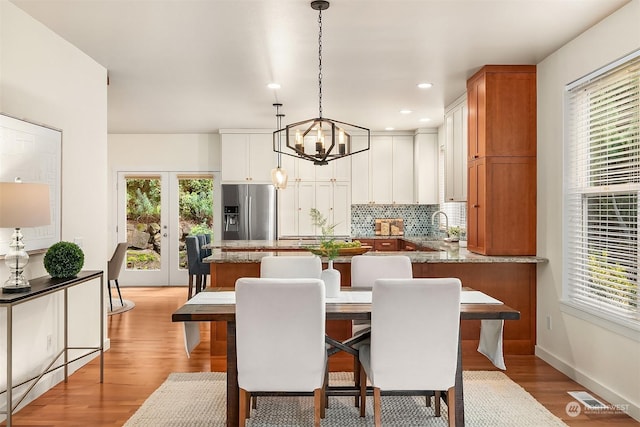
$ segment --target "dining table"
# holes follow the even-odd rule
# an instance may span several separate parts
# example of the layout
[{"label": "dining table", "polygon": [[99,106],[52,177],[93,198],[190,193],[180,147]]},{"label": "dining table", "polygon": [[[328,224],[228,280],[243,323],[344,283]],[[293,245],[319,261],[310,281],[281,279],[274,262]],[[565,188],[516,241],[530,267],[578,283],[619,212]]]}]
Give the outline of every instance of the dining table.
[{"label": "dining table", "polygon": [[[214,288],[199,293],[172,314],[173,322],[197,322],[226,322],[227,339],[226,358],[227,385],[226,420],[227,427],[237,427],[239,423],[239,392],[237,363],[235,308],[235,296],[233,288]],[[475,320],[492,321],[519,320],[520,312],[485,294],[467,287],[462,287],[460,320]],[[371,289],[361,288],[342,287],[339,298],[326,298],[326,320],[371,320]],[[462,373],[462,356],[461,335],[458,340],[457,368],[455,378],[455,422],[456,426],[464,426],[464,395]],[[340,350],[355,352],[351,346],[359,340],[347,340],[344,344],[327,336],[327,342],[335,351]],[[500,346],[502,337],[500,329]]]}]

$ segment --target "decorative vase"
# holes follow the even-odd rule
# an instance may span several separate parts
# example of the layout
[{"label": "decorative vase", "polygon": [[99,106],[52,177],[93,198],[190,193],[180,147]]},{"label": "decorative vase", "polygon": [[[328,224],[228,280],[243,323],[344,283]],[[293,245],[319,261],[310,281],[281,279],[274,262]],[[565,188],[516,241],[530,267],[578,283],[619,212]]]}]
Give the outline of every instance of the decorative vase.
[{"label": "decorative vase", "polygon": [[326,298],[334,298],[338,296],[340,292],[340,286],[341,276],[339,271],[333,268],[333,260],[329,260],[327,269],[322,270],[320,278],[324,281],[326,290]]}]

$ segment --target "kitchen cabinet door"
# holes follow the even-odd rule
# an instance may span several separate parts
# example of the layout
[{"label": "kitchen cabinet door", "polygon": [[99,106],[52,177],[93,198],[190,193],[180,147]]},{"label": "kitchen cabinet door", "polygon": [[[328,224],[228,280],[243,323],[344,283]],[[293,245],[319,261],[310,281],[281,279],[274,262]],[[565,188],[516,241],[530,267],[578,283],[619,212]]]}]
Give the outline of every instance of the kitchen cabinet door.
[{"label": "kitchen cabinet door", "polygon": [[[351,200],[353,204],[367,204],[371,202],[370,191],[370,165],[369,163],[371,150],[369,150],[350,156],[351,162]],[[363,149],[367,146],[367,140],[366,136],[354,136],[352,140],[352,150],[355,151]]]},{"label": "kitchen cabinet door", "polygon": [[392,143],[392,192],[391,203],[396,204],[411,204],[415,202],[414,191],[414,140],[413,136],[393,136]]},{"label": "kitchen cabinet door", "polygon": [[221,134],[221,181],[224,183],[247,183],[249,176],[247,165],[249,155],[248,134]]},{"label": "kitchen cabinet door", "polygon": [[414,145],[414,193],[416,197],[415,203],[422,204],[439,204],[439,192],[438,194],[439,182],[438,166],[439,160],[439,147],[438,134],[430,130],[429,132],[420,132],[415,136]]},{"label": "kitchen cabinet door", "polygon": [[348,182],[336,182],[317,182],[315,195],[316,207],[327,219],[329,224],[334,224],[334,235],[341,236],[346,236],[350,235],[350,208],[351,204],[350,195],[350,186]]},{"label": "kitchen cabinet door", "polygon": [[248,133],[223,133],[221,136],[221,156],[222,178],[222,183],[271,183],[270,171],[277,165],[277,160],[272,143],[272,134]]},{"label": "kitchen cabinet door", "polygon": [[298,187],[297,182],[289,182],[289,183],[286,189],[277,191],[278,205],[278,234],[280,237],[291,236],[295,236],[299,235],[298,230],[298,218],[299,214],[298,210],[297,201]]},{"label": "kitchen cabinet door", "polygon": [[393,137],[389,136],[375,136],[371,138],[370,161],[371,196],[370,201],[376,204],[388,204],[392,203],[392,194],[393,188],[392,184],[393,178]]},{"label": "kitchen cabinet door", "polygon": [[468,178],[467,225],[467,241],[468,250],[481,253],[485,252],[486,214],[486,184],[485,179],[486,175],[485,168],[485,158],[482,159],[469,161]]},{"label": "kitchen cabinet door", "polygon": [[278,234],[280,237],[297,236],[306,236],[315,235],[316,231],[311,219],[310,212],[311,208],[315,207],[315,184],[313,183],[298,181],[288,184],[287,189],[278,191],[278,219],[279,227]]},{"label": "kitchen cabinet door", "polygon": [[490,157],[482,158],[470,162],[469,171],[469,191],[467,229],[468,250],[486,255],[536,255],[536,157],[520,157]]},{"label": "kitchen cabinet door", "polygon": [[333,202],[332,211],[332,221],[336,226],[333,232],[337,235],[348,236],[351,234],[350,228],[351,220],[351,191],[350,184],[347,182],[336,181],[332,183],[333,187],[332,202]]},{"label": "kitchen cabinet door", "polygon": [[537,139],[536,130],[536,101],[537,97],[536,86],[536,65],[531,65],[484,66],[468,80],[469,136],[468,159],[488,156],[535,156]]},{"label": "kitchen cabinet door", "polygon": [[445,132],[445,201],[467,201],[467,157],[468,153],[467,144],[467,100],[465,95],[457,100],[447,111],[444,124]]},{"label": "kitchen cabinet door", "polygon": [[248,169],[248,174],[249,180],[253,183],[271,183],[271,170],[277,166],[277,159],[276,154],[273,150],[273,143],[272,134],[259,134],[249,134],[248,145],[249,143]]},{"label": "kitchen cabinet door", "polygon": [[315,198],[315,183],[301,181],[298,185],[298,201],[297,205],[298,209],[298,235],[304,236],[315,235],[321,232],[315,229],[311,219],[310,212],[312,208],[316,207]]}]

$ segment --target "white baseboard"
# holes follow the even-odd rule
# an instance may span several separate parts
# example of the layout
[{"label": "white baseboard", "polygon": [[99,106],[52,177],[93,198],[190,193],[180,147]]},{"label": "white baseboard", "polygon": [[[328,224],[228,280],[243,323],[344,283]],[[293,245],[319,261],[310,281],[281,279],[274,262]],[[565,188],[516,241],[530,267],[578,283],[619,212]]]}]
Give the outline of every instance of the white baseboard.
[{"label": "white baseboard", "polygon": [[535,355],[576,382],[583,386],[594,393],[602,397],[613,405],[625,405],[627,409],[626,413],[631,417],[640,422],[640,406],[630,402],[614,391],[600,383],[581,371],[576,369],[554,355],[539,346],[535,346]]}]

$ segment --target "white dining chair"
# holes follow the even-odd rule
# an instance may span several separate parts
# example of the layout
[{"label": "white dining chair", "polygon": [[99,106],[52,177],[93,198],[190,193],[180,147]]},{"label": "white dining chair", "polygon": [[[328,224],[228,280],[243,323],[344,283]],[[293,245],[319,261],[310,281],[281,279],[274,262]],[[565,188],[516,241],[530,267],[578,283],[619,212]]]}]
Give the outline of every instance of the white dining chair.
[{"label": "white dining chair", "polygon": [[[373,287],[375,280],[380,279],[392,278],[397,279],[408,279],[413,277],[412,265],[409,257],[404,255],[387,255],[381,256],[361,255],[351,257],[351,288],[357,288],[361,287],[370,289]],[[352,320],[352,337],[361,334],[369,330],[371,326],[370,322],[366,320]],[[354,357],[353,369],[355,386],[359,388],[359,376],[358,374],[360,369],[358,357]],[[359,406],[359,399],[357,395],[355,398],[355,406]],[[430,399],[427,397],[427,404],[430,405]],[[360,345],[353,346],[357,349]],[[368,339],[362,342],[366,343]]]},{"label": "white dining chair", "polygon": [[251,392],[290,392],[314,395],[314,426],[319,427],[325,411],[325,381],[327,377],[327,354],[325,344],[325,289],[322,280],[298,278],[293,279],[241,278],[236,281],[236,334],[238,381],[240,389],[240,426],[244,427],[251,410],[250,406]]},{"label": "white dining chair", "polygon": [[[385,279],[389,278],[398,279],[408,279],[413,277],[412,266],[410,258],[404,255],[374,256],[370,255],[358,255],[351,258],[351,288],[365,287],[371,289],[374,283],[378,279]],[[355,335],[370,327],[370,322],[366,321],[352,321],[352,334]]]},{"label": "white dining chair", "polygon": [[442,391],[446,391],[449,427],[455,425],[455,379],[459,338],[461,281],[456,278],[416,279],[381,279],[375,281],[372,292],[371,333],[370,344],[362,344],[359,349],[360,367],[360,415],[364,418],[366,409],[366,386],[368,378],[373,388],[375,427],[381,426],[381,391],[435,391],[435,414],[440,417],[440,400]]},{"label": "white dining chair", "polygon": [[315,278],[319,279],[322,271],[322,265],[320,257],[315,255],[307,256],[273,256],[265,256],[261,259],[260,270],[260,277],[265,278]]}]

